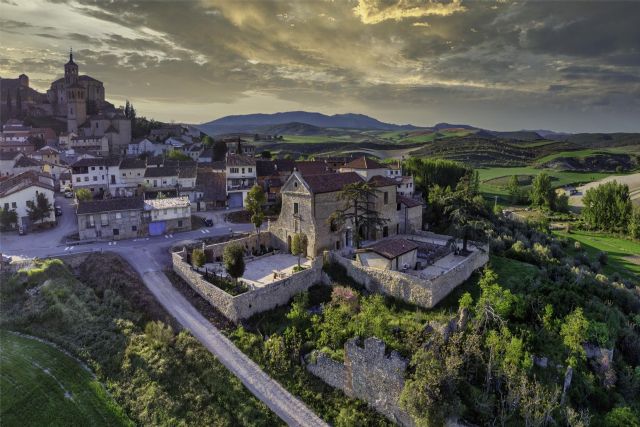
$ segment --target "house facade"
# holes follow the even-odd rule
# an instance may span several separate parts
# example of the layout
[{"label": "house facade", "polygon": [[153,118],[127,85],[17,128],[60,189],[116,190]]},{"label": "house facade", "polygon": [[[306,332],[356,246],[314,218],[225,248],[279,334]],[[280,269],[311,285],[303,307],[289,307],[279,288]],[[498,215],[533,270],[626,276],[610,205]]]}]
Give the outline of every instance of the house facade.
[{"label": "house facade", "polygon": [[[28,213],[30,205],[36,202],[36,199],[39,194],[44,194],[53,207],[54,199],[54,186],[53,179],[48,175],[32,171],[28,171],[8,178],[0,182],[0,208],[7,210],[12,210],[16,212],[19,226],[28,227],[31,223]],[[55,214],[53,208],[48,216],[41,221],[43,222],[55,222]]]},{"label": "house facade", "polygon": [[86,158],[79,160],[71,165],[72,180],[74,189],[85,188],[89,190],[94,195],[102,192],[116,195],[123,186],[120,176],[120,159],[116,157],[108,158]]},{"label": "house facade", "polygon": [[146,235],[146,229],[143,223],[144,200],[140,197],[131,197],[129,198],[116,198],[100,200],[83,201],[79,202],[76,212],[77,216],[79,236],[81,240],[103,239],[116,240],[128,239]]},{"label": "house facade", "polygon": [[233,154],[227,154],[226,159],[226,189],[228,206],[232,208],[243,207],[247,195],[249,191],[257,182],[256,165],[256,160],[248,156]]},{"label": "house facade", "polygon": [[149,235],[159,235],[167,233],[191,230],[191,204],[188,197],[171,197],[173,198],[151,199],[145,200],[144,205],[145,220],[148,222],[148,227]]}]

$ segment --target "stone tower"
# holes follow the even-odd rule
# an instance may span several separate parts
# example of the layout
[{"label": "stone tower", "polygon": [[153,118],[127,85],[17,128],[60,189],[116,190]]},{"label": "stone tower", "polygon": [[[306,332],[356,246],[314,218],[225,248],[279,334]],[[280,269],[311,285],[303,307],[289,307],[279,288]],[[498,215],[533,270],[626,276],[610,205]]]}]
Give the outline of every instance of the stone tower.
[{"label": "stone tower", "polygon": [[70,51],[70,59],[65,65],[65,79],[67,106],[67,131],[77,133],[78,127],[84,123],[87,117],[86,112],[86,89],[78,83],[78,67],[73,60],[73,55]]}]

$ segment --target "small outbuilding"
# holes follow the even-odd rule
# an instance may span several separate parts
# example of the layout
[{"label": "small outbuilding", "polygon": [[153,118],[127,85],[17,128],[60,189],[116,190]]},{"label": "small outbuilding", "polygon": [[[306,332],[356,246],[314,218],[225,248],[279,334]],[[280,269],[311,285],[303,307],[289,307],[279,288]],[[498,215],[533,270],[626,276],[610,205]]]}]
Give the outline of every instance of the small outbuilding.
[{"label": "small outbuilding", "polygon": [[356,252],[356,257],[359,263],[364,266],[384,270],[390,270],[401,271],[414,268],[417,261],[417,253],[418,245],[414,242],[401,238],[393,238],[381,240]]}]

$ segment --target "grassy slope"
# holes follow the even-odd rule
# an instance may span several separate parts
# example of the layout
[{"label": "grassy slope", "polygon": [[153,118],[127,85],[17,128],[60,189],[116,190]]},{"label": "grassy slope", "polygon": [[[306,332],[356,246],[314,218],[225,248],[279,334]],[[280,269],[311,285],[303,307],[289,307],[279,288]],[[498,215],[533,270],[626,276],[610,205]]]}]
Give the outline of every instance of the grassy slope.
[{"label": "grassy slope", "polygon": [[599,251],[607,251],[609,259],[608,265],[604,267],[605,274],[609,275],[617,271],[625,277],[640,279],[640,265],[636,264],[625,258],[640,255],[640,242],[628,240],[616,236],[603,233],[582,231],[572,231],[571,234],[564,232],[555,232],[559,235],[581,243],[581,245],[592,259],[595,259]]},{"label": "grassy slope", "polygon": [[0,331],[0,340],[2,351],[0,358],[0,387],[4,392],[0,401],[0,412],[3,426],[37,426],[41,425],[56,426],[87,425],[100,426],[109,426],[132,425],[114,401],[108,396],[100,383],[75,360],[54,347],[35,340]]}]

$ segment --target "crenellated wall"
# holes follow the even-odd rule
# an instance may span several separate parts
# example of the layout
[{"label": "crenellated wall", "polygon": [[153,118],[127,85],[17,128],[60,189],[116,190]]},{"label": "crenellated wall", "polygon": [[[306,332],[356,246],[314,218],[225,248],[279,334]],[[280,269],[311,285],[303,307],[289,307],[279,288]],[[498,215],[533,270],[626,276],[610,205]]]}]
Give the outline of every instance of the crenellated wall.
[{"label": "crenellated wall", "polygon": [[400,407],[398,402],[404,386],[404,379],[408,362],[394,351],[389,355],[385,354],[386,348],[384,342],[374,337],[365,339],[363,348],[357,345],[358,339],[354,338],[347,341],[344,346],[345,352],[344,363],[337,362],[320,351],[316,351],[308,358],[307,370],[333,387],[343,390],[348,396],[363,400],[392,421],[406,427],[415,425],[409,414]]}]

